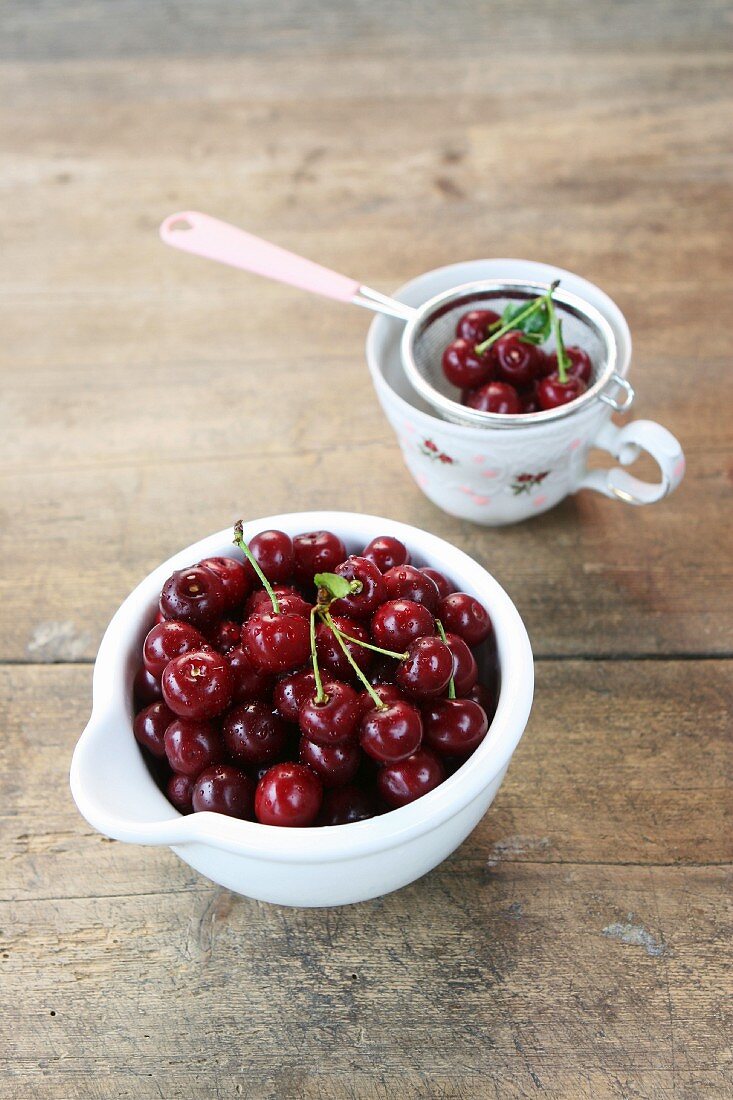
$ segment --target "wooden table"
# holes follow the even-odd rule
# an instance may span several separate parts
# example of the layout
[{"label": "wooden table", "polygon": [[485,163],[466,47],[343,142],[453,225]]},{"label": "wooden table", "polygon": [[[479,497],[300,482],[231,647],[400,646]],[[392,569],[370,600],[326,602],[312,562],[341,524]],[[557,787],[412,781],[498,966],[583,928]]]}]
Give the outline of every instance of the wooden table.
[{"label": "wooden table", "polygon": [[[0,54],[2,232],[2,751],[1,1096],[17,1098],[339,1098],[676,1097],[731,1097],[730,752],[731,649],[730,466],[731,11],[724,3],[651,0],[635,4],[554,3],[278,3],[6,0]],[[212,886],[166,851],[125,846],[95,834],[74,810],[66,781],[71,750],[89,712],[91,663],[111,612],[146,571],[177,549],[239,517],[319,505],[383,513],[438,532],[484,562],[512,594],[529,627],[537,659],[536,709],[502,791],[483,824],[452,858],[414,886],[372,903],[331,911],[292,911],[249,901]],[[192,206],[209,210],[388,291],[418,272],[464,257],[515,255],[554,261],[598,281],[627,312],[635,340],[636,415],[660,419],[684,441],[690,472],[675,498],[637,511],[586,492],[538,520],[507,530],[481,529],[440,514],[413,486],[372,392],[361,354],[367,315],[180,256],[160,246],[155,228],[166,213]]]}]

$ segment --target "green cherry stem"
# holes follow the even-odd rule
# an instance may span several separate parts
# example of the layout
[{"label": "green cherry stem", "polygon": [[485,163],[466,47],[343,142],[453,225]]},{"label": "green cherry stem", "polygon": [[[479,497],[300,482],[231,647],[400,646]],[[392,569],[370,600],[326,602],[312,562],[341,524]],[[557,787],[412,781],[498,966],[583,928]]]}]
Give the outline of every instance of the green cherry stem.
[{"label": "green cherry stem", "polygon": [[311,657],[316,687],[316,695],[315,702],[320,704],[324,702],[326,697],[323,688],[318,662],[316,644],[315,617],[318,609],[314,605],[310,612],[310,637]]},{"label": "green cherry stem", "polygon": [[274,613],[279,615],[280,611],[279,603],[276,596],[268,580],[253,555],[243,537],[243,525],[241,520],[235,524],[233,541],[242,551],[249,562],[252,566],[263,585],[272,603]]},{"label": "green cherry stem", "polygon": [[406,660],[408,656],[408,652],[396,652],[381,648],[375,645],[349,635],[337,627],[335,628],[343,638],[361,647],[385,656],[401,661]]},{"label": "green cherry stem", "polygon": [[378,709],[385,709],[385,705],[376,693],[366,677],[354,660],[347,646],[341,633],[332,618],[329,611],[321,611],[321,617],[332,632],[348,661],[352,667],[358,678],[362,682]]},{"label": "green cherry stem", "polygon": [[[440,619],[436,619],[436,628],[443,643],[447,645],[447,637],[442,623]],[[448,698],[453,701],[456,697],[455,684],[453,675],[451,675],[448,690]]]},{"label": "green cherry stem", "polygon": [[474,348],[476,355],[482,355],[504,334],[517,328],[518,323],[526,319],[538,310],[546,300],[546,294],[532,301],[524,310],[523,310],[509,321],[503,325],[483,342]]},{"label": "green cherry stem", "polygon": [[556,354],[558,365],[558,377],[561,384],[567,382],[567,374],[568,360],[562,335],[562,323],[558,317],[552,298],[550,293],[547,299],[553,335],[556,346]]}]

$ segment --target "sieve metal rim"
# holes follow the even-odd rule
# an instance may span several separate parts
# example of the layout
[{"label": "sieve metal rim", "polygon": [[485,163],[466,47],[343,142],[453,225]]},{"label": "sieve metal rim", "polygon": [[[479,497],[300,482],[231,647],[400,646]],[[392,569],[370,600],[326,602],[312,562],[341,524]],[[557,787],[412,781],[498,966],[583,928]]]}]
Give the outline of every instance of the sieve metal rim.
[{"label": "sieve metal rim", "polygon": [[[472,299],[490,300],[489,294],[498,297],[525,296],[530,299],[546,292],[551,284],[519,279],[485,279],[465,283],[434,296],[415,309],[404,329],[401,340],[401,358],[408,380],[420,396],[447,420],[474,426],[498,428],[528,427],[561,419],[579,412],[597,398],[620,411],[628,407],[633,399],[633,390],[617,372],[618,346],[612,327],[600,311],[582,298],[560,287],[553,292],[553,299],[569,312],[594,328],[604,344],[606,354],[605,363],[594,382],[582,396],[569,404],[536,413],[500,414],[471,409],[440,393],[421,373],[415,361],[413,350],[417,338],[426,327],[433,314],[447,304],[465,299],[464,305],[470,306]],[[605,391],[610,381],[619,384],[627,390],[627,404],[619,406]]]}]

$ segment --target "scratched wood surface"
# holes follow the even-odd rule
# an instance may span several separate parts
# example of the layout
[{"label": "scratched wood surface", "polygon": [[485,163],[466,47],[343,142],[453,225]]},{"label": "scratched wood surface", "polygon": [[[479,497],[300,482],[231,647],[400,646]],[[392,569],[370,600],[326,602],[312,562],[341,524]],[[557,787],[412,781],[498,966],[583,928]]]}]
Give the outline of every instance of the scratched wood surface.
[{"label": "scratched wood surface", "polygon": [[[0,1060],[0,1096],[20,1100],[239,1097],[267,1100],[557,1097],[683,1099],[733,1096],[731,1033],[731,494],[730,288],[733,217],[733,21],[728,3],[649,0],[638,3],[459,3],[191,2],[5,0],[0,48],[0,328],[0,543],[4,562],[0,608]],[[488,565],[518,603],[539,656],[535,711],[502,790],[486,819],[454,856],[419,883],[382,900],[329,912],[284,910],[241,899],[208,883],[169,853],[108,842],[79,819],[67,789],[69,755],[89,709],[91,662],[111,611],[162,557],[239,517],[321,505],[371,511],[433,529]],[[169,252],[157,242],[156,226],[168,212],[199,206],[388,291],[423,270],[460,259],[496,254],[552,260],[600,283],[627,312],[635,342],[636,415],[661,420],[684,442],[689,475],[673,500],[637,511],[585,493],[529,524],[495,532],[442,515],[414,487],[369,385],[362,352],[367,316]]]}]

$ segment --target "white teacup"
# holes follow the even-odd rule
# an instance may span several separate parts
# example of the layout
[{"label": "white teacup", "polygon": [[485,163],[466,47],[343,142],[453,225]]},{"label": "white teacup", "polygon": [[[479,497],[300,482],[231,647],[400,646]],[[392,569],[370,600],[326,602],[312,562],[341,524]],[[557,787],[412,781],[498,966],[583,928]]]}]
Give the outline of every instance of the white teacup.
[{"label": "white teacup", "polygon": [[[507,525],[547,511],[569,494],[585,488],[633,505],[656,503],[676,488],[684,475],[685,459],[679,443],[669,431],[653,421],[639,420],[619,428],[609,419],[616,406],[611,396],[579,404],[578,410],[553,421],[524,424],[513,428],[457,424],[438,418],[415,392],[406,378],[401,356],[402,322],[378,315],[370,326],[366,347],[367,359],[379,400],[398,438],[405,461],[417,484],[432,502],[452,515],[486,525]],[[512,259],[493,259],[454,264],[424,274],[402,287],[394,297],[414,307],[456,286],[486,279],[510,279],[548,283],[560,278],[562,287],[594,306],[612,327],[617,346],[617,374],[625,380],[631,358],[631,338],[627,322],[616,304],[595,285],[567,271],[541,263]],[[661,472],[660,483],[646,483],[619,468],[588,471],[587,456],[593,446],[607,451],[626,467],[645,449],[657,462]]]}]

